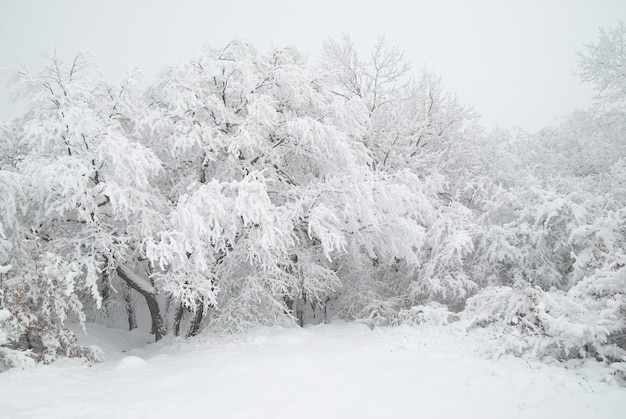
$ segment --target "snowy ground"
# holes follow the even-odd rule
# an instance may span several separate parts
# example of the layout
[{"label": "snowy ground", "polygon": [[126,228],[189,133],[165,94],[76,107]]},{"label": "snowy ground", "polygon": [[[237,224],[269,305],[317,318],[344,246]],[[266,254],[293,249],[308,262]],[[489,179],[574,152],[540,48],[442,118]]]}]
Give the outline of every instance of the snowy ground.
[{"label": "snowy ground", "polygon": [[298,329],[265,328],[243,335],[222,337],[206,334],[188,342],[180,341],[143,345],[151,337],[137,333],[131,334],[88,324],[89,337],[83,337],[85,342],[100,345],[109,361],[87,368],[74,359],[29,370],[13,370],[0,375],[0,417],[7,418],[291,418],[551,418],[626,418],[626,388],[600,380],[603,376],[593,364],[575,370],[508,357],[493,361],[478,354],[483,342],[456,329],[430,329],[404,328],[371,330],[363,325],[338,323]]}]

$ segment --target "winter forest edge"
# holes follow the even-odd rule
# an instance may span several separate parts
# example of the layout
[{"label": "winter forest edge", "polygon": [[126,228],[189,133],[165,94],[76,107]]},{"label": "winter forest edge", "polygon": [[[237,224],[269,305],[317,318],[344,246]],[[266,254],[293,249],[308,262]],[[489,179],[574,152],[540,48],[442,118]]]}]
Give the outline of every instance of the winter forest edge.
[{"label": "winter forest edge", "polygon": [[465,321],[468,327],[492,330],[503,353],[561,360],[592,357],[606,364],[613,374],[624,378],[626,333],[626,24],[600,32],[598,39],[581,50],[577,72],[582,81],[594,84],[596,104],[536,133],[482,129],[472,108],[461,104],[434,73],[424,71],[415,76],[399,50],[380,40],[368,54],[359,54],[348,37],[325,41],[322,59],[312,65],[294,48],[277,49],[266,54],[243,42],[234,42],[163,70],[154,84],[146,87],[136,70],[118,85],[102,77],[84,52],[69,64],[51,56],[48,66],[36,75],[21,70],[8,74],[18,99],[27,104],[22,116],[0,126],[0,369],[52,362],[61,357],[102,358],[97,348],[80,346],[67,324],[90,322],[132,329],[146,321],[156,341],[167,335],[192,337],[203,330],[236,333],[261,325],[295,326],[338,318],[363,322],[372,327]]}]

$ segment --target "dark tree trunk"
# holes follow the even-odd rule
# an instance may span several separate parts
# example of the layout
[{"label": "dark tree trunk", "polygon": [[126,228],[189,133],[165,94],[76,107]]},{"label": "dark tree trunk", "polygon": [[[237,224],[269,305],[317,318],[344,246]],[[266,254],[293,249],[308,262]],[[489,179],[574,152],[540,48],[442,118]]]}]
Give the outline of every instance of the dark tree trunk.
[{"label": "dark tree trunk", "polygon": [[304,327],[304,319],[307,301],[306,295],[303,295],[303,297],[296,300],[297,307],[296,308],[296,316],[298,323],[299,327]]},{"label": "dark tree trunk", "polygon": [[197,305],[194,315],[187,333],[186,337],[190,337],[194,336],[198,333],[200,329],[200,325],[203,319],[204,309],[204,304],[202,300],[198,300],[196,305]]},{"label": "dark tree trunk", "polygon": [[108,264],[108,260],[105,256],[104,261],[104,267],[102,271],[101,284],[101,293],[102,303],[101,307],[108,317],[110,315],[109,308],[109,304],[112,292],[112,288],[110,279],[110,272]]},{"label": "dark tree trunk", "polygon": [[151,330],[155,337],[155,341],[158,341],[165,336],[165,329],[163,320],[155,293],[148,290],[140,284],[134,281],[132,275],[128,275],[125,271],[126,268],[117,267],[117,275],[122,279],[132,288],[141,294],[145,298],[150,314],[152,323]]},{"label": "dark tree trunk", "polygon": [[127,315],[129,332],[137,328],[137,323],[136,314],[132,302],[132,298],[129,287],[126,285],[124,285],[124,293],[123,298],[125,303],[125,307]]},{"label": "dark tree trunk", "polygon": [[293,314],[294,304],[294,299],[288,296],[284,296],[283,299],[284,302],[288,310],[291,314]]},{"label": "dark tree trunk", "polygon": [[106,271],[103,273],[102,282],[101,296],[102,298],[102,307],[106,308],[110,298],[111,294],[111,289],[109,277]]},{"label": "dark tree trunk", "polygon": [[176,309],[174,316],[174,332],[175,336],[180,336],[180,326],[184,312],[184,308],[182,303],[181,302]]}]

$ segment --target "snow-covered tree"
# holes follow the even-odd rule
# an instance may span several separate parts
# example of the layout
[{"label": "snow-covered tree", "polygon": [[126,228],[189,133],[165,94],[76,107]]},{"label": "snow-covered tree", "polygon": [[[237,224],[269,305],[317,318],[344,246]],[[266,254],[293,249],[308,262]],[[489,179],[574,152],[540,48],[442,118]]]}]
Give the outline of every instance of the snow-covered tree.
[{"label": "snow-covered tree", "polygon": [[109,83],[95,72],[87,56],[80,53],[68,68],[57,57],[51,57],[49,65],[38,75],[23,73],[16,75],[20,90],[28,101],[26,113],[3,130],[2,179],[8,190],[7,212],[2,222],[4,229],[11,229],[11,234],[2,239],[7,242],[2,255],[4,303],[19,330],[20,342],[15,344],[32,348],[46,361],[53,360],[58,353],[69,355],[83,354],[75,345],[75,338],[64,326],[72,319],[84,320],[83,307],[84,298],[91,298],[95,306],[101,306],[102,273],[133,262],[141,241],[152,233],[159,223],[159,197],[150,180],[161,170],[160,162],[152,152],[133,140],[127,129],[126,120],[116,109],[124,90]]},{"label": "snow-covered tree", "polygon": [[623,217],[625,189],[624,163],[626,124],[624,117],[623,60],[624,28],[621,24],[617,29],[601,32],[600,41],[587,47],[587,54],[581,55],[581,75],[583,80],[593,82],[598,93],[596,104],[587,110],[574,113],[559,125],[522,138],[512,145],[523,166],[531,169],[519,175],[519,180],[493,194],[481,218],[484,227],[475,265],[487,280],[484,285],[490,285],[468,301],[465,314],[477,325],[491,325],[502,332],[503,348],[514,352],[561,358],[592,356],[610,362],[623,361],[626,325],[626,276],[624,255],[626,226]]},{"label": "snow-covered tree", "polygon": [[188,310],[208,314],[205,324],[235,331],[250,324],[289,323],[292,315],[302,319],[302,304],[320,305],[328,300],[342,282],[336,266],[344,253],[371,260],[401,258],[415,265],[421,231],[419,202],[428,201],[414,191],[421,183],[415,176],[374,174],[368,166],[370,160],[360,140],[366,129],[362,109],[334,94],[311,70],[296,50],[286,48],[263,55],[248,44],[234,42],[219,50],[209,50],[197,59],[167,69],[149,93],[151,126],[148,141],[165,162],[167,176],[164,193],[173,203],[169,227],[147,242],[147,255],[158,267],[157,277],[161,286]]},{"label": "snow-covered tree", "polygon": [[208,49],[195,58],[166,68],[152,85],[144,88],[134,70],[120,85],[104,80],[83,53],[68,67],[54,57],[39,75],[16,72],[17,91],[28,104],[24,116],[0,126],[0,351],[3,366],[26,364],[36,358],[48,362],[60,355],[98,358],[98,352],[79,347],[66,324],[94,320],[137,327],[137,315],[148,315],[156,340],[168,333],[194,335],[206,327],[231,333],[259,325],[294,325],[337,316],[378,325],[430,323],[440,325],[462,317],[471,323],[503,332],[504,350],[560,357],[591,356],[618,362],[623,354],[626,306],[626,203],[625,123],[620,70],[623,26],[607,33],[581,57],[582,79],[598,84],[598,104],[538,133],[486,132],[476,125],[474,113],[443,88],[440,78],[427,70],[413,79],[400,51],[379,40],[365,61],[348,38],[325,42],[322,66],[312,67],[293,47],[262,53],[244,42],[233,42],[220,49]]},{"label": "snow-covered tree", "polygon": [[614,28],[600,29],[599,40],[586,46],[586,51],[579,53],[579,75],[583,81],[592,83],[596,92],[597,104],[604,107],[608,111],[615,110],[623,115],[626,104],[626,52],[626,25],[622,21]]},{"label": "snow-covered tree", "polygon": [[380,170],[390,171],[408,168],[417,171],[432,170],[435,163],[437,169],[454,167],[455,156],[461,153],[468,135],[464,132],[472,126],[476,118],[471,109],[460,104],[455,95],[445,90],[439,76],[425,68],[416,79],[410,76],[410,65],[403,57],[403,53],[396,47],[389,47],[384,38],[380,38],[371,51],[367,59],[363,59],[348,36],[344,36],[341,41],[329,39],[324,44],[324,52],[321,68],[334,94],[349,103],[360,104],[367,109],[367,131],[360,137],[372,157],[372,165]]}]

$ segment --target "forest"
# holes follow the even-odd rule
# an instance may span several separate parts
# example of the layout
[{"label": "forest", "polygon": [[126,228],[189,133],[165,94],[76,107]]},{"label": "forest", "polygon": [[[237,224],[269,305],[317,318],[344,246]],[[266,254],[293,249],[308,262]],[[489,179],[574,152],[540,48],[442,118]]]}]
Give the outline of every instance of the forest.
[{"label": "forest", "polygon": [[313,64],[292,46],[263,53],[248,43],[236,41],[165,69],[148,85],[136,69],[116,83],[101,75],[88,53],[79,53],[71,63],[53,56],[37,74],[15,69],[7,76],[25,110],[20,117],[0,124],[0,370],[70,357],[101,360],[98,348],[80,345],[69,324],[99,323],[108,327],[149,329],[156,342],[167,336],[192,337],[202,332],[237,333],[263,325],[295,327],[341,319],[377,327],[467,322],[467,329],[488,329],[498,338],[501,353],[556,359],[593,358],[624,373],[626,340],[626,24],[600,31],[597,40],[581,48],[577,75],[596,90],[595,104],[537,132],[482,128],[475,111],[446,89],[439,75],[426,70],[414,73],[400,50],[380,39],[367,54],[360,54],[348,37],[324,42],[322,57]]}]

